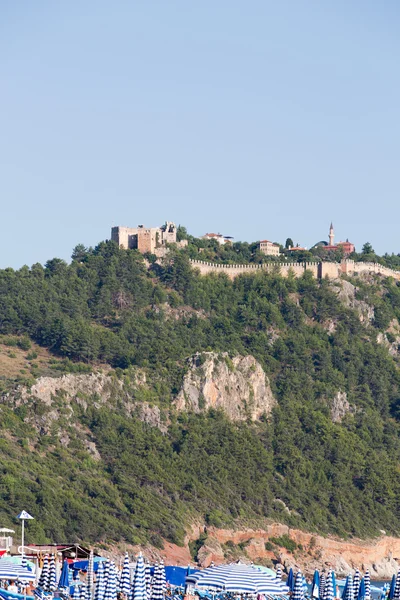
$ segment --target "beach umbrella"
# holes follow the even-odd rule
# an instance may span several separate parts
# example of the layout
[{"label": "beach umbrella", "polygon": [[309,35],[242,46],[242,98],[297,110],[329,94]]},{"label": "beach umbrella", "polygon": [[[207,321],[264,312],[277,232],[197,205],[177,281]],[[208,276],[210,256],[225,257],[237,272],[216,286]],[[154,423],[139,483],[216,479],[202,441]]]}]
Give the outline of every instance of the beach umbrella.
[{"label": "beach umbrella", "polygon": [[319,599],[319,590],[320,580],[319,571],[315,570],[311,587],[311,598]]},{"label": "beach umbrella", "polygon": [[[162,600],[164,596],[163,591],[163,577],[158,563],[156,563],[154,571],[152,583],[151,600]],[[203,572],[207,571],[207,568]]]},{"label": "beach umbrella", "polygon": [[395,600],[399,600],[400,598],[400,570],[399,570],[396,577],[395,587],[394,592],[393,599]]},{"label": "beach umbrella", "polygon": [[396,575],[393,575],[392,578],[389,591],[389,595],[388,596],[389,600],[393,600],[394,596],[395,587],[396,581]]},{"label": "beach umbrella", "polygon": [[342,596],[343,600],[354,600],[354,594],[353,579],[351,574],[349,574],[346,580],[346,583],[344,591]]},{"label": "beach umbrella", "polygon": [[336,593],[337,587],[335,574],[333,570],[331,570],[332,579],[332,583],[333,589],[334,598],[336,598]]},{"label": "beach umbrella", "polygon": [[298,571],[295,578],[293,592],[291,599],[294,600],[304,600],[304,599],[303,576],[301,572],[302,571]]},{"label": "beach umbrella", "polygon": [[47,590],[45,591],[53,592],[57,589],[56,572],[56,568],[54,555],[51,555],[50,559],[49,568],[49,574],[48,578],[47,587],[43,589]]},{"label": "beach umbrella", "polygon": [[[145,577],[146,587],[147,597],[150,598],[151,594],[152,578],[151,576],[150,565],[147,561],[145,567]],[[187,575],[190,575],[190,567],[188,567],[188,570]]]},{"label": "beach umbrella", "polygon": [[365,596],[365,582],[364,578],[362,578],[360,583],[357,600],[364,600]]},{"label": "beach umbrella", "polygon": [[69,561],[65,560],[64,561],[60,577],[58,584],[58,589],[70,588],[69,587],[69,567],[68,562]]},{"label": "beach umbrella", "polygon": [[[275,576],[272,576],[265,572],[261,571],[256,567],[242,564],[228,564],[211,567],[198,571],[186,577],[186,583],[200,589],[214,589],[226,592],[234,592],[246,594],[282,595],[289,592],[288,588],[283,582],[277,581]],[[156,570],[154,578],[151,600],[159,600],[160,596],[157,588],[162,586],[157,581],[162,578]]]},{"label": "beach umbrella", "polygon": [[333,581],[332,575],[332,571],[329,571],[328,575],[327,576],[325,585],[324,589],[323,600],[334,600]]},{"label": "beach umbrella", "polygon": [[93,595],[94,575],[94,557],[93,550],[91,550],[89,556],[88,564],[87,579],[87,583],[89,599],[91,600]]},{"label": "beach umbrella", "polygon": [[365,589],[365,600],[370,600],[371,596],[371,587],[370,574],[368,569],[365,573],[364,579]]},{"label": "beach umbrella", "polygon": [[40,576],[38,582],[38,587],[39,587],[45,590],[47,589],[49,576],[49,562],[48,555],[45,555],[45,556]]},{"label": "beach umbrella", "polygon": [[119,588],[122,593],[127,596],[129,595],[131,589],[130,564],[128,553],[125,553],[125,555],[121,575],[120,580],[120,584]]},{"label": "beach umbrella", "polygon": [[287,586],[288,586],[290,591],[293,591],[294,583],[294,575],[293,570],[291,567],[290,569],[287,580]]},{"label": "beach umbrella", "polygon": [[79,600],[88,600],[88,595],[89,597],[88,590],[88,586],[84,584],[80,586],[80,587],[78,596]]},{"label": "beach umbrella", "polygon": [[167,584],[166,579],[166,575],[165,568],[163,560],[161,560],[160,563],[159,567],[160,569],[160,576],[162,580],[162,584],[163,594],[167,593],[166,592]]},{"label": "beach umbrella", "polygon": [[319,597],[322,598],[323,598],[324,590],[326,582],[326,577],[324,573],[323,572],[320,576],[319,593]]},{"label": "beach umbrella", "polygon": [[360,584],[360,573],[358,569],[356,569],[353,581],[353,589],[354,599],[356,600],[358,597],[359,588]]},{"label": "beach umbrella", "polygon": [[280,581],[282,580],[282,570],[280,565],[278,563],[276,570],[276,579]]},{"label": "beach umbrella", "polygon": [[142,554],[140,553],[137,560],[134,578],[132,596],[132,600],[147,600],[148,596],[147,594],[146,581],[146,569],[143,558]]},{"label": "beach umbrella", "polygon": [[117,600],[117,590],[116,573],[115,562],[110,562],[108,570],[108,574],[105,587],[105,592],[103,600]]},{"label": "beach umbrella", "polygon": [[97,571],[96,578],[96,582],[94,600],[103,600],[105,592],[105,567],[103,562],[101,562]]},{"label": "beach umbrella", "polygon": [[19,580],[22,582],[35,581],[36,577],[34,573],[30,569],[22,567],[22,565],[11,563],[4,559],[0,559],[0,579],[13,580]]}]

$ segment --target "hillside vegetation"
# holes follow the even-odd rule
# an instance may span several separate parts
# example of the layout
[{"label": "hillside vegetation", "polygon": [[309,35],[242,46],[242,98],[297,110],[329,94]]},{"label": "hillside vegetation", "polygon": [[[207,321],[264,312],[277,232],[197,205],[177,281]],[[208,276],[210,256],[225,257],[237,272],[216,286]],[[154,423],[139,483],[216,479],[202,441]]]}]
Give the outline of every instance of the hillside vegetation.
[{"label": "hillside vegetation", "polygon": [[[400,287],[391,280],[374,279],[346,282],[348,297],[343,292],[340,282],[316,281],[307,273],[300,279],[265,273],[243,275],[232,282],[224,275],[202,277],[190,268],[187,252],[173,252],[163,265],[149,264],[135,251],[124,251],[108,241],[91,250],[76,248],[70,265],[58,259],[16,270],[0,270],[0,358],[18,362],[18,368],[1,370],[2,395],[0,410],[0,505],[4,526],[13,524],[17,511],[25,507],[36,516],[28,528],[35,541],[75,541],[97,542],[115,540],[162,545],[162,538],[182,544],[186,525],[194,518],[220,526],[232,526],[235,522],[270,518],[312,531],[349,536],[378,535],[380,530],[400,532],[399,431],[400,418],[398,353],[400,308]],[[237,356],[251,355],[263,366],[278,402],[271,415],[254,422],[233,423],[217,410],[201,414],[177,413],[172,404],[181,387],[190,356],[209,351]],[[21,396],[21,386],[31,386],[38,376],[100,371],[108,373],[116,384],[108,401],[101,403],[95,393],[68,400],[60,393],[50,405],[32,396]],[[143,421],[126,403],[126,393],[136,405],[158,406],[164,425],[163,430]],[[340,392],[349,404],[340,419],[332,419],[332,405]]]}]

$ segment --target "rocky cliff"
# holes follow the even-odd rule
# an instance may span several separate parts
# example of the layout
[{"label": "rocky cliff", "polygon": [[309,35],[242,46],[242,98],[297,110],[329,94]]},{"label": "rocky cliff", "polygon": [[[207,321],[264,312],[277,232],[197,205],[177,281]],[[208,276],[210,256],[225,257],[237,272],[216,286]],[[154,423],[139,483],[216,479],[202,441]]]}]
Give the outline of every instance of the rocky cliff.
[{"label": "rocky cliff", "polygon": [[182,387],[174,403],[177,410],[181,411],[185,410],[199,412],[211,408],[222,409],[231,420],[259,419],[261,415],[270,413],[276,401],[272,393],[269,380],[259,363],[251,356],[236,356],[231,359],[227,353],[220,354],[209,352],[198,354],[190,359],[189,369],[184,379]]},{"label": "rocky cliff", "polygon": [[[278,523],[272,523],[261,529],[246,528],[239,530],[218,529],[213,527],[194,526],[188,536],[185,548],[177,548],[168,544],[160,554],[167,562],[171,562],[177,555],[182,566],[190,562],[189,542],[201,539],[197,556],[201,566],[208,566],[212,561],[216,564],[239,559],[244,562],[265,562],[271,565],[282,564],[287,572],[292,567],[300,568],[305,574],[310,575],[317,569],[333,568],[339,577],[345,576],[356,568],[364,571],[369,568],[372,577],[376,579],[388,579],[397,572],[400,555],[400,539],[383,535],[380,539],[367,541],[356,539],[346,541],[331,537],[324,537],[294,529]],[[295,548],[292,553],[279,544],[279,540],[286,544],[289,539]]]}]

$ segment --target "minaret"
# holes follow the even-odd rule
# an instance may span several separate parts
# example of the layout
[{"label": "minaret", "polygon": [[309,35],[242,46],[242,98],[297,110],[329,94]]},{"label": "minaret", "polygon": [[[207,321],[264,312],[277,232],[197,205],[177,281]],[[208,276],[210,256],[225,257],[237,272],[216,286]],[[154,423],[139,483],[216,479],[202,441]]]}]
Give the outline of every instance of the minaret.
[{"label": "minaret", "polygon": [[334,244],[334,231],[332,221],[331,223],[329,233],[329,246],[333,246]]}]

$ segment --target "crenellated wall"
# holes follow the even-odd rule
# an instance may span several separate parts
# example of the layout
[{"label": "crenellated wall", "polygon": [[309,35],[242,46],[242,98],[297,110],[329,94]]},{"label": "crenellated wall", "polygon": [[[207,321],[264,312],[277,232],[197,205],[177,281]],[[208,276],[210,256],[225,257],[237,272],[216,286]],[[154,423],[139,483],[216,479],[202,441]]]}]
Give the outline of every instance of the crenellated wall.
[{"label": "crenellated wall", "polygon": [[312,272],[315,278],[322,278],[327,277],[333,279],[338,278],[341,274],[355,275],[362,273],[377,273],[400,280],[400,271],[395,271],[377,263],[357,262],[347,259],[340,263],[328,262],[284,263],[277,262],[260,264],[219,264],[196,260],[190,260],[193,267],[199,270],[202,275],[213,273],[224,273],[232,280],[239,275],[243,274],[256,273],[262,271],[270,272],[279,271],[283,277],[287,277],[290,272],[296,277],[300,277],[306,270]]}]

